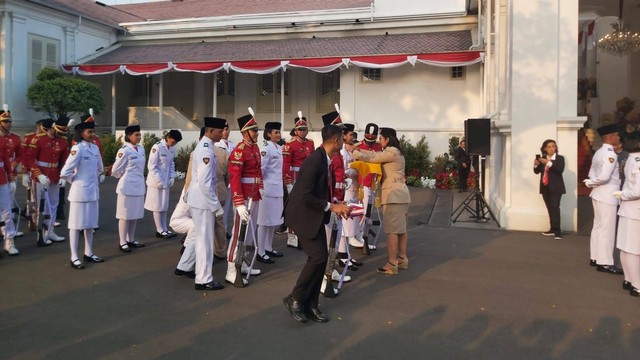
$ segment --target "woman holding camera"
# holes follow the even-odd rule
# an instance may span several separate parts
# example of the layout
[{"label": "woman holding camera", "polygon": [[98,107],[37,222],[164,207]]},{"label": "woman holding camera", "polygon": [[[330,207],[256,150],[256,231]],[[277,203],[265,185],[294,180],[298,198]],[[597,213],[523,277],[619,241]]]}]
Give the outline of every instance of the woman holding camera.
[{"label": "woman holding camera", "polygon": [[555,140],[548,139],[543,142],[541,149],[541,155],[537,154],[533,166],[534,174],[540,174],[539,192],[542,196],[548,211],[550,222],[550,229],[542,234],[546,236],[553,236],[557,240],[562,240],[560,213],[560,202],[562,194],[566,193],[565,186],[562,175],[565,167],[565,158],[557,153],[557,146]]}]

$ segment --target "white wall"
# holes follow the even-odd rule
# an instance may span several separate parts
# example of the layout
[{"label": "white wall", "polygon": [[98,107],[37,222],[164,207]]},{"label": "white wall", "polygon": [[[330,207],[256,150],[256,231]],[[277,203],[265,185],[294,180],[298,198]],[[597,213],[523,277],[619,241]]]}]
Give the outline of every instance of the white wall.
[{"label": "white wall", "polygon": [[40,118],[44,115],[31,110],[27,104],[26,93],[29,86],[29,52],[28,33],[53,39],[60,40],[60,64],[72,62],[79,58],[92,54],[98,47],[107,46],[116,41],[115,29],[84,19],[79,23],[79,17],[36,6],[30,3],[22,2],[9,4],[12,37],[10,41],[12,45],[10,59],[6,71],[9,90],[3,92],[1,101],[9,104],[14,120],[14,128],[31,128],[34,121]]},{"label": "white wall", "polygon": [[414,16],[420,14],[440,14],[461,13],[466,11],[466,0],[382,0],[374,0],[375,17],[398,16]]}]

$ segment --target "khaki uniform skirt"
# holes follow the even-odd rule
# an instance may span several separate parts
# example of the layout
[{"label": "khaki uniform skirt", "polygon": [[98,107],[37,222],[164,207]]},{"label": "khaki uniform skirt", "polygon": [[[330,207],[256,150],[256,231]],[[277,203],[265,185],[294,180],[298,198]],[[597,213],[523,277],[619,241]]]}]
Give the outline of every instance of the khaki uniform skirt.
[{"label": "khaki uniform skirt", "polygon": [[409,204],[383,204],[383,227],[386,234],[403,234],[407,233],[407,224],[408,212]]}]

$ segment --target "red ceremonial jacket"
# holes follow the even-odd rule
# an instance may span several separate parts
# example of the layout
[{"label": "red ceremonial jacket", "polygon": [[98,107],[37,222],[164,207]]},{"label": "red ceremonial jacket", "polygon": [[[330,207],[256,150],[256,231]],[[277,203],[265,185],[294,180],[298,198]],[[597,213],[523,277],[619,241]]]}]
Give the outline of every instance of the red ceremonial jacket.
[{"label": "red ceremonial jacket", "polygon": [[285,185],[294,183],[297,177],[297,174],[304,161],[315,149],[314,142],[308,139],[302,139],[295,137],[294,139],[284,145],[282,149],[283,159],[283,180]]},{"label": "red ceremonial jacket", "polygon": [[259,189],[263,188],[261,168],[261,154],[258,145],[244,140],[237,145],[230,155],[228,168],[232,199],[235,206],[244,205],[244,201],[251,197],[255,202],[261,199]]},{"label": "red ceremonial jacket", "polygon": [[15,177],[17,165],[24,162],[23,155],[23,149],[21,141],[20,136],[14,133],[10,133],[2,137],[5,139],[5,150],[9,158],[10,164],[10,168],[7,168]]},{"label": "red ceremonial jacket", "polygon": [[334,178],[335,183],[335,187],[333,191],[333,197],[339,201],[344,201],[344,196],[345,176],[344,161],[342,155],[338,152],[332,155],[330,169],[331,167],[331,173]]},{"label": "red ceremonial jacket", "polygon": [[58,137],[50,138],[46,132],[35,136],[29,145],[29,149],[27,153],[26,165],[29,169],[33,180],[37,180],[37,176],[42,174],[48,177],[52,184],[58,182],[60,178],[60,165],[64,164],[69,154],[68,143],[66,138]]},{"label": "red ceremonial jacket", "polygon": [[7,149],[6,137],[2,136],[0,139],[0,161],[2,162],[2,166],[0,168],[0,185],[6,184],[10,181],[15,181],[15,173],[14,175],[10,168],[11,165]]}]

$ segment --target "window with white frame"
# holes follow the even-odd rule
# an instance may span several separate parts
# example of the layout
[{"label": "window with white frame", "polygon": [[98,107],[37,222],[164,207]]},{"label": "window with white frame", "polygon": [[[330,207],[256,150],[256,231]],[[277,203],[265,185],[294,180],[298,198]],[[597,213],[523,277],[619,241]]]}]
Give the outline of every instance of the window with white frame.
[{"label": "window with white frame", "polygon": [[465,67],[461,66],[453,66],[455,67],[451,67],[451,79],[454,80],[463,80],[465,77]]},{"label": "window with white frame", "polygon": [[[257,75],[258,80],[257,89],[257,107],[259,112],[279,112],[281,109],[281,86],[282,72],[276,72],[278,73]],[[291,106],[290,101],[290,82],[288,73],[284,73],[284,89],[285,111],[290,111]]]},{"label": "window with white frame", "polygon": [[329,73],[319,73],[316,77],[317,88],[316,95],[316,111],[319,113],[327,113],[335,110],[334,104],[339,103],[340,101],[340,70],[335,70]]},{"label": "window with white frame", "polygon": [[362,75],[361,82],[366,83],[370,83],[381,82],[382,80],[382,69],[364,68],[362,70]]},{"label": "window with white frame", "polygon": [[29,81],[30,84],[36,81],[38,75],[43,68],[48,67],[56,69],[60,67],[60,41],[55,39],[45,37],[33,34],[29,34],[28,37]]}]

